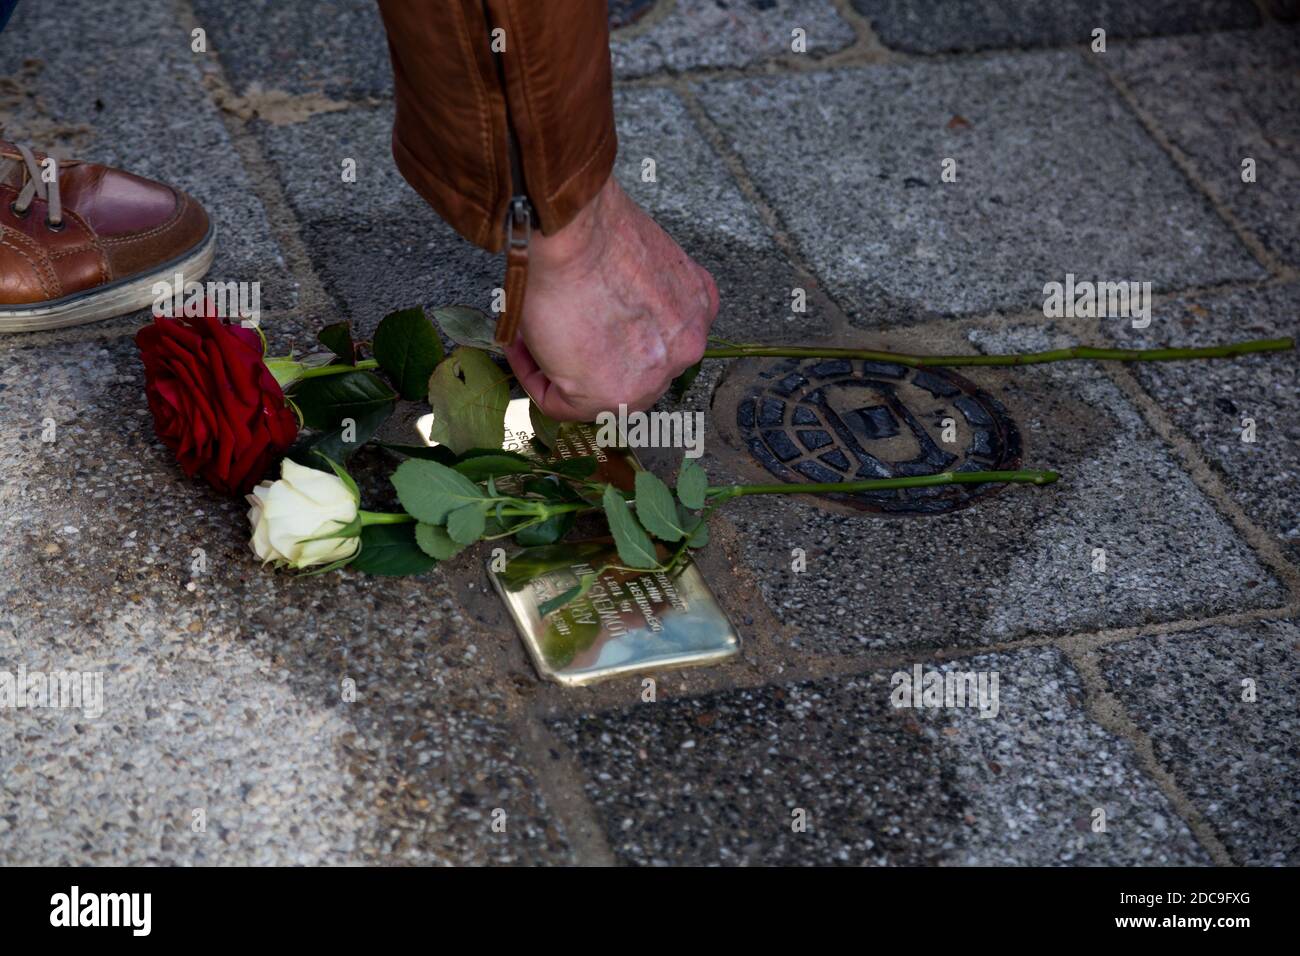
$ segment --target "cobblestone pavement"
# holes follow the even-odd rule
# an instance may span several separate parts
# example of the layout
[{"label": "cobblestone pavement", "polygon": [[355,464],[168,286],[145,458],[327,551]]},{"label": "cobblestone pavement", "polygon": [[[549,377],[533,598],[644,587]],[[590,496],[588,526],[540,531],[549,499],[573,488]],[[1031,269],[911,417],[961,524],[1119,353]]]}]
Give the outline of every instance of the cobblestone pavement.
[{"label": "cobblestone pavement", "polygon": [[[103,671],[105,712],[0,711],[0,863],[1300,864],[1297,653],[1300,647],[1300,381],[1295,353],[1213,364],[975,369],[967,376],[1017,423],[1025,463],[1063,472],[1053,489],[1013,488],[948,516],[888,517],[817,499],[745,499],[717,517],[701,566],[745,640],[741,658],[726,666],[658,675],[658,702],[643,703],[638,679],[573,691],[540,682],[472,553],[419,580],[263,573],[247,552],[243,508],[181,477],[151,433],[132,336],[146,313],[81,328],[0,339],[0,669]],[[992,352],[1073,343],[1193,343],[1300,332],[1300,34],[1248,0],[1148,4],[987,0],[661,0],[643,14],[621,1],[614,43],[623,182],[720,281],[723,337]],[[73,0],[22,4],[0,43],[0,120],[6,135],[178,182],[207,204],[221,233],[213,279],[262,282],[263,321],[276,351],[309,347],[314,328],[345,316],[365,334],[392,307],[462,301],[487,307],[499,264],[456,238],[398,177],[387,150],[392,96],[383,35],[371,0]],[[707,367],[688,400],[712,416],[705,465],[720,479],[765,476],[737,434],[737,407],[766,364]],[[1067,275],[1152,282],[1156,298],[1147,329],[1121,319],[1043,318],[1042,286]],[[998,711],[892,707],[892,675],[913,670],[997,674]],[[657,183],[639,180],[642,158],[656,159]],[[342,159],[357,160],[357,183],[340,182]],[[652,452],[645,460],[666,475],[674,457]],[[790,310],[793,288],[808,291],[808,311]],[[344,678],[357,682],[357,701],[339,700]],[[192,30],[202,27],[208,52],[191,52]],[[1090,48],[1094,28],[1107,29],[1105,53]]]}]

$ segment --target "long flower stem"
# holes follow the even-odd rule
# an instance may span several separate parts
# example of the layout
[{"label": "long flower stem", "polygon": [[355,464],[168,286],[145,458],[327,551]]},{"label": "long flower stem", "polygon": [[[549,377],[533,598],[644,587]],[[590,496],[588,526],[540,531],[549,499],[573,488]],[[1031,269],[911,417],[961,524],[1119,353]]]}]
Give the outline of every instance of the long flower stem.
[{"label": "long flower stem", "polygon": [[855,481],[816,483],[795,483],[716,486],[706,490],[706,496],[724,500],[735,497],[766,494],[841,493],[852,493],[915,487],[925,487],[954,484],[1000,482],[1030,483],[1037,485],[1050,484],[1058,480],[1058,474],[1052,471],[1017,470],[1003,471],[947,472],[929,475],[884,479],[868,479]]},{"label": "long flower stem", "polygon": [[334,364],[305,369],[296,376],[296,380],[302,380],[344,373],[348,372],[378,368],[378,361],[371,359],[357,361],[355,365]]},{"label": "long flower stem", "polygon": [[363,526],[382,524],[397,524],[413,522],[417,519],[406,513],[391,513],[373,512],[361,510],[358,515]]},{"label": "long flower stem", "polygon": [[1231,357],[1249,353],[1290,350],[1295,347],[1292,337],[1254,340],[1207,347],[1135,349],[1120,349],[1079,346],[1039,352],[1001,355],[918,355],[877,350],[812,346],[768,346],[756,344],[741,344],[705,349],[702,358],[713,359],[748,357],[843,358],[888,362],[912,367],[1017,366],[1069,360],[1141,361],[1167,361]]}]

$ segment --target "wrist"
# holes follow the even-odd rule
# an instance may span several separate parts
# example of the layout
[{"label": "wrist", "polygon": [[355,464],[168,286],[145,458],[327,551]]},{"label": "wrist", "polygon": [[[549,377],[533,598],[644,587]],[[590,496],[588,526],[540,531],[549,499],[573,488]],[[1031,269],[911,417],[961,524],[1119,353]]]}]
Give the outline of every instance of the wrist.
[{"label": "wrist", "polygon": [[618,200],[621,190],[612,174],[591,200],[561,229],[549,235],[535,233],[531,241],[529,253],[534,265],[540,266],[543,271],[567,270],[595,259],[605,240],[607,233],[605,226],[611,208]]}]

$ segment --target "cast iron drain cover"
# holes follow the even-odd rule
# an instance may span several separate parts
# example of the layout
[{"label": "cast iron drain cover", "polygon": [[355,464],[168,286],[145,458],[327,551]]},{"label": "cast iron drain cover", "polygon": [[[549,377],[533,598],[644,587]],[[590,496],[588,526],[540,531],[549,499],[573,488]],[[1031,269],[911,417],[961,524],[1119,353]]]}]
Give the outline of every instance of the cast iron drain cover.
[{"label": "cast iron drain cover", "polygon": [[[857,359],[787,359],[759,374],[760,381],[747,392],[737,408],[737,425],[753,457],[784,482],[830,482],[925,475],[946,471],[1011,470],[1020,466],[1021,444],[1018,430],[1000,403],[957,374],[942,368],[915,369],[895,364]],[[1001,489],[1001,484],[986,483],[829,495],[857,508],[889,514],[939,514],[957,510]]]},{"label": "cast iron drain cover", "polygon": [[611,30],[623,28],[639,20],[654,7],[657,0],[610,0],[608,5],[609,19],[609,26]]}]

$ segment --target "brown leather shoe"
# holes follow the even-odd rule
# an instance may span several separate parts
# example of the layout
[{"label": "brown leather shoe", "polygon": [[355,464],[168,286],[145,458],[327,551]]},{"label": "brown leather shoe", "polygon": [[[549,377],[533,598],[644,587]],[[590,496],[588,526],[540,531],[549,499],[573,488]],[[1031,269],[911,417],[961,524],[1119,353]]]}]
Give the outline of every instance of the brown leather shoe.
[{"label": "brown leather shoe", "polygon": [[106,166],[73,160],[59,161],[53,177],[43,167],[45,155],[0,140],[0,333],[72,326],[120,315],[151,305],[155,300],[154,283],[171,281],[180,272],[186,281],[201,279],[211,265],[215,241],[215,231],[201,205],[181,190]]}]

